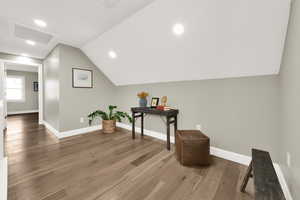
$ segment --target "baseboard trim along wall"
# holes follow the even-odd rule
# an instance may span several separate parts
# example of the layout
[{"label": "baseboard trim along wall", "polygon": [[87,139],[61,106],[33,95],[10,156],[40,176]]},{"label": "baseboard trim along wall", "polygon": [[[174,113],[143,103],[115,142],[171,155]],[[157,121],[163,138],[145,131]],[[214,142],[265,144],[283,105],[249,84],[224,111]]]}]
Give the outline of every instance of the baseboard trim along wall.
[{"label": "baseboard trim along wall", "polygon": [[48,123],[49,122],[43,121],[43,123],[47,129],[49,129],[51,133],[52,133],[59,139],[60,139],[72,136],[83,134],[94,131],[103,129],[102,128],[102,125],[97,125],[83,128],[60,132]]},{"label": "baseboard trim along wall", "polygon": [[11,115],[22,114],[37,113],[40,111],[38,110],[26,110],[22,111],[18,111],[12,112],[8,112],[7,115]]},{"label": "baseboard trim along wall", "polygon": [[6,156],[5,158],[1,159],[0,160],[0,199],[7,200],[7,191],[8,187],[6,186],[8,186],[7,182],[8,176],[8,164]]},{"label": "baseboard trim along wall", "polygon": [[[224,150],[216,147],[211,147],[210,149],[210,153],[215,156],[218,157],[235,162],[248,166],[251,160],[251,157],[233,152]],[[286,198],[286,200],[293,200],[285,178],[283,173],[278,163],[273,163],[275,169],[280,183]],[[166,135],[162,133],[144,129],[144,134],[158,139],[166,141]],[[127,124],[121,123],[117,123],[117,126],[131,131],[132,130],[132,126]],[[171,143],[175,143],[174,137],[172,135],[170,138]],[[140,127],[136,127],[136,132],[140,133],[141,132],[141,128]]]}]

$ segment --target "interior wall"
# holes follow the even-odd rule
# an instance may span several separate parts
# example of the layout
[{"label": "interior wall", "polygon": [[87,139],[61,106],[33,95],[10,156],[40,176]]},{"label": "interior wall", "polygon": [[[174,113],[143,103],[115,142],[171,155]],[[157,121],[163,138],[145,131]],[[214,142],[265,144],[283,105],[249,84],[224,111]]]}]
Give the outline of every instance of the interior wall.
[{"label": "interior wall", "polygon": [[[59,45],[60,51],[60,68],[59,72],[60,76],[59,85],[59,89],[60,93],[59,98],[60,115],[59,113],[60,120],[60,124],[59,131],[66,131],[81,128],[88,127],[88,120],[87,115],[94,110],[99,109],[107,110],[108,105],[114,104],[115,86],[111,82],[90,60],[80,49],[65,45]],[[72,68],[77,68],[88,69],[93,71],[93,88],[72,88]],[[80,122],[80,118],[84,118],[84,122]],[[99,121],[95,122],[99,124]]]},{"label": "interior wall", "polygon": [[51,52],[44,60],[43,64],[44,68],[43,67],[44,73],[43,71],[44,81],[44,110],[43,117],[44,121],[51,125],[51,126],[57,130],[59,130],[59,92],[60,64],[59,66],[60,59],[59,48],[55,47]]},{"label": "interior wall", "polygon": [[38,92],[33,91],[33,82],[38,82],[38,73],[36,72],[29,72],[21,71],[7,70],[7,76],[11,76],[9,75],[16,76],[23,76],[25,80],[25,101],[23,102],[7,102],[7,110],[8,114],[10,113],[24,111],[38,110]]},{"label": "interior wall", "polygon": [[[250,155],[251,149],[255,147],[270,151],[274,159],[278,161],[279,147],[279,125],[278,76],[267,76],[240,78],[195,81],[149,84],[122,86],[117,87],[117,104],[121,109],[129,112],[131,107],[138,106],[137,92],[146,91],[152,96],[160,97],[167,96],[169,106],[179,109],[178,129],[195,129],[197,124],[201,124],[203,132],[211,138],[211,145],[223,149],[246,155]],[[145,120],[145,129],[165,133],[166,131],[164,120],[159,117],[148,115]],[[136,126],[140,126],[138,121]]]},{"label": "interior wall", "polygon": [[[283,144],[281,166],[285,174],[290,189],[294,199],[300,199],[300,194],[299,190],[300,186],[300,150],[299,146],[300,134],[299,135],[300,125],[299,121],[300,115],[300,58],[299,54],[300,50],[300,1],[293,1],[291,12],[289,25],[284,54],[280,73],[281,101],[282,110],[281,115],[282,128],[281,131],[281,143]],[[290,167],[288,164],[288,154],[290,154]]]},{"label": "interior wall", "polygon": [[4,87],[2,83],[3,83],[4,79],[4,62],[0,61],[0,95],[0,166],[1,164],[1,160],[3,159],[4,155],[4,135],[3,131],[4,127],[4,114],[5,116],[4,109]]}]

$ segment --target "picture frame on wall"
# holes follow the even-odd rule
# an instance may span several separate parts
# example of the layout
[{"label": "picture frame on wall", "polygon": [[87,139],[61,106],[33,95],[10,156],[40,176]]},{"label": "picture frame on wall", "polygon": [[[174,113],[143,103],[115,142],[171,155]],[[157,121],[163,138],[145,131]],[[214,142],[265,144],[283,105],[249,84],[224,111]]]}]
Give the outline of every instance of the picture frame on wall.
[{"label": "picture frame on wall", "polygon": [[39,82],[35,81],[33,83],[33,90],[34,92],[38,92],[38,83]]},{"label": "picture frame on wall", "polygon": [[156,108],[158,106],[159,102],[159,98],[157,97],[153,97],[151,100],[151,105],[150,103],[151,107],[152,108]]},{"label": "picture frame on wall", "polygon": [[93,71],[91,70],[79,68],[72,68],[72,87],[75,88],[93,88]]}]

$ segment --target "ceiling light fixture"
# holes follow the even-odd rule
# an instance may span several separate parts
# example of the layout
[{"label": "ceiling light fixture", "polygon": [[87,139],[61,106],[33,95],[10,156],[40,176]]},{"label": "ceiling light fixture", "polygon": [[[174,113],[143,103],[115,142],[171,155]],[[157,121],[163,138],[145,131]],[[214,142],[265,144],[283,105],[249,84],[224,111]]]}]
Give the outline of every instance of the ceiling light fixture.
[{"label": "ceiling light fixture", "polygon": [[36,25],[43,28],[47,26],[47,23],[44,21],[39,19],[35,19],[34,22]]},{"label": "ceiling light fixture", "polygon": [[112,59],[118,58],[117,57],[117,55],[115,51],[111,50],[108,52],[109,57]]},{"label": "ceiling light fixture", "polygon": [[37,43],[31,40],[26,40],[26,43],[33,46]]},{"label": "ceiling light fixture", "polygon": [[24,53],[21,53],[21,56],[26,57],[28,57],[28,54]]},{"label": "ceiling light fixture", "polygon": [[174,25],[173,28],[173,32],[174,34],[179,36],[183,34],[185,30],[183,24],[178,23]]}]

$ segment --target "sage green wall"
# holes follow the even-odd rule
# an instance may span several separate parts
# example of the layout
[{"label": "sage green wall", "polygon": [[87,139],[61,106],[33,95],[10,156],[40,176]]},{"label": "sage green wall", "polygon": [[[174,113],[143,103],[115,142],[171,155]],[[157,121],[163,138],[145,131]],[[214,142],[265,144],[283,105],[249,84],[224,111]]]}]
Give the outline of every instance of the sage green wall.
[{"label": "sage green wall", "polygon": [[[60,113],[60,125],[59,130],[64,131],[76,129],[86,127],[88,127],[88,121],[87,117],[88,113],[97,109],[107,109],[108,104],[114,104],[115,86],[111,82],[89,59],[80,49],[65,45],[59,45],[60,51],[60,97],[59,101]],[[73,67],[93,70],[93,88],[72,88],[72,69]],[[82,117],[84,118],[84,122],[80,124],[80,119]]]},{"label": "sage green wall", "polygon": [[[71,130],[88,127],[88,122],[87,115],[92,111],[99,109],[107,109],[108,104],[114,104],[115,87],[93,63],[86,56],[81,50],[67,45],[59,44],[55,48],[47,57],[44,62],[45,95],[45,120],[57,130],[61,132]],[[72,88],[72,68],[80,68],[93,70],[93,88]],[[84,123],[80,122],[80,117],[84,117]],[[99,120],[94,123],[99,124]]]},{"label": "sage green wall", "polygon": [[[281,142],[283,146],[282,155],[281,166],[285,174],[290,189],[294,199],[300,199],[300,149],[299,145],[300,137],[300,1],[293,1],[291,9],[290,19],[288,31],[282,63],[280,74],[281,100],[281,120],[282,124],[281,135]],[[291,156],[291,164],[289,168],[287,165],[287,152],[289,152]]]},{"label": "sage green wall", "polygon": [[43,63],[43,69],[44,91],[44,98],[43,96],[44,102],[44,121],[48,123],[54,128],[59,131],[59,92],[60,64],[59,66],[60,61],[60,57],[59,48],[55,47],[45,59]]},{"label": "sage green wall", "polygon": [[[130,107],[138,105],[138,100],[136,94],[141,91],[147,91],[152,95],[157,97],[168,96],[168,104],[180,110],[178,127],[181,129],[195,129],[197,124],[201,124],[204,132],[210,137],[212,146],[242,154],[250,155],[251,148],[256,147],[270,151],[274,159],[278,160],[279,142],[279,120],[278,81],[278,76],[262,76],[260,77],[236,78],[229,79],[209,80],[178,82],[137,85],[123,86],[117,87],[117,105],[124,110],[129,111]],[[145,129],[166,133],[164,122],[160,117],[151,116],[147,116],[145,122]]]},{"label": "sage green wall", "polygon": [[23,76],[25,79],[25,101],[23,102],[7,102],[7,110],[8,114],[11,112],[25,111],[32,110],[38,110],[38,92],[33,91],[33,82],[37,82],[38,80],[38,73],[36,72],[29,72],[21,71],[7,70],[7,75],[10,76],[10,75]]}]

